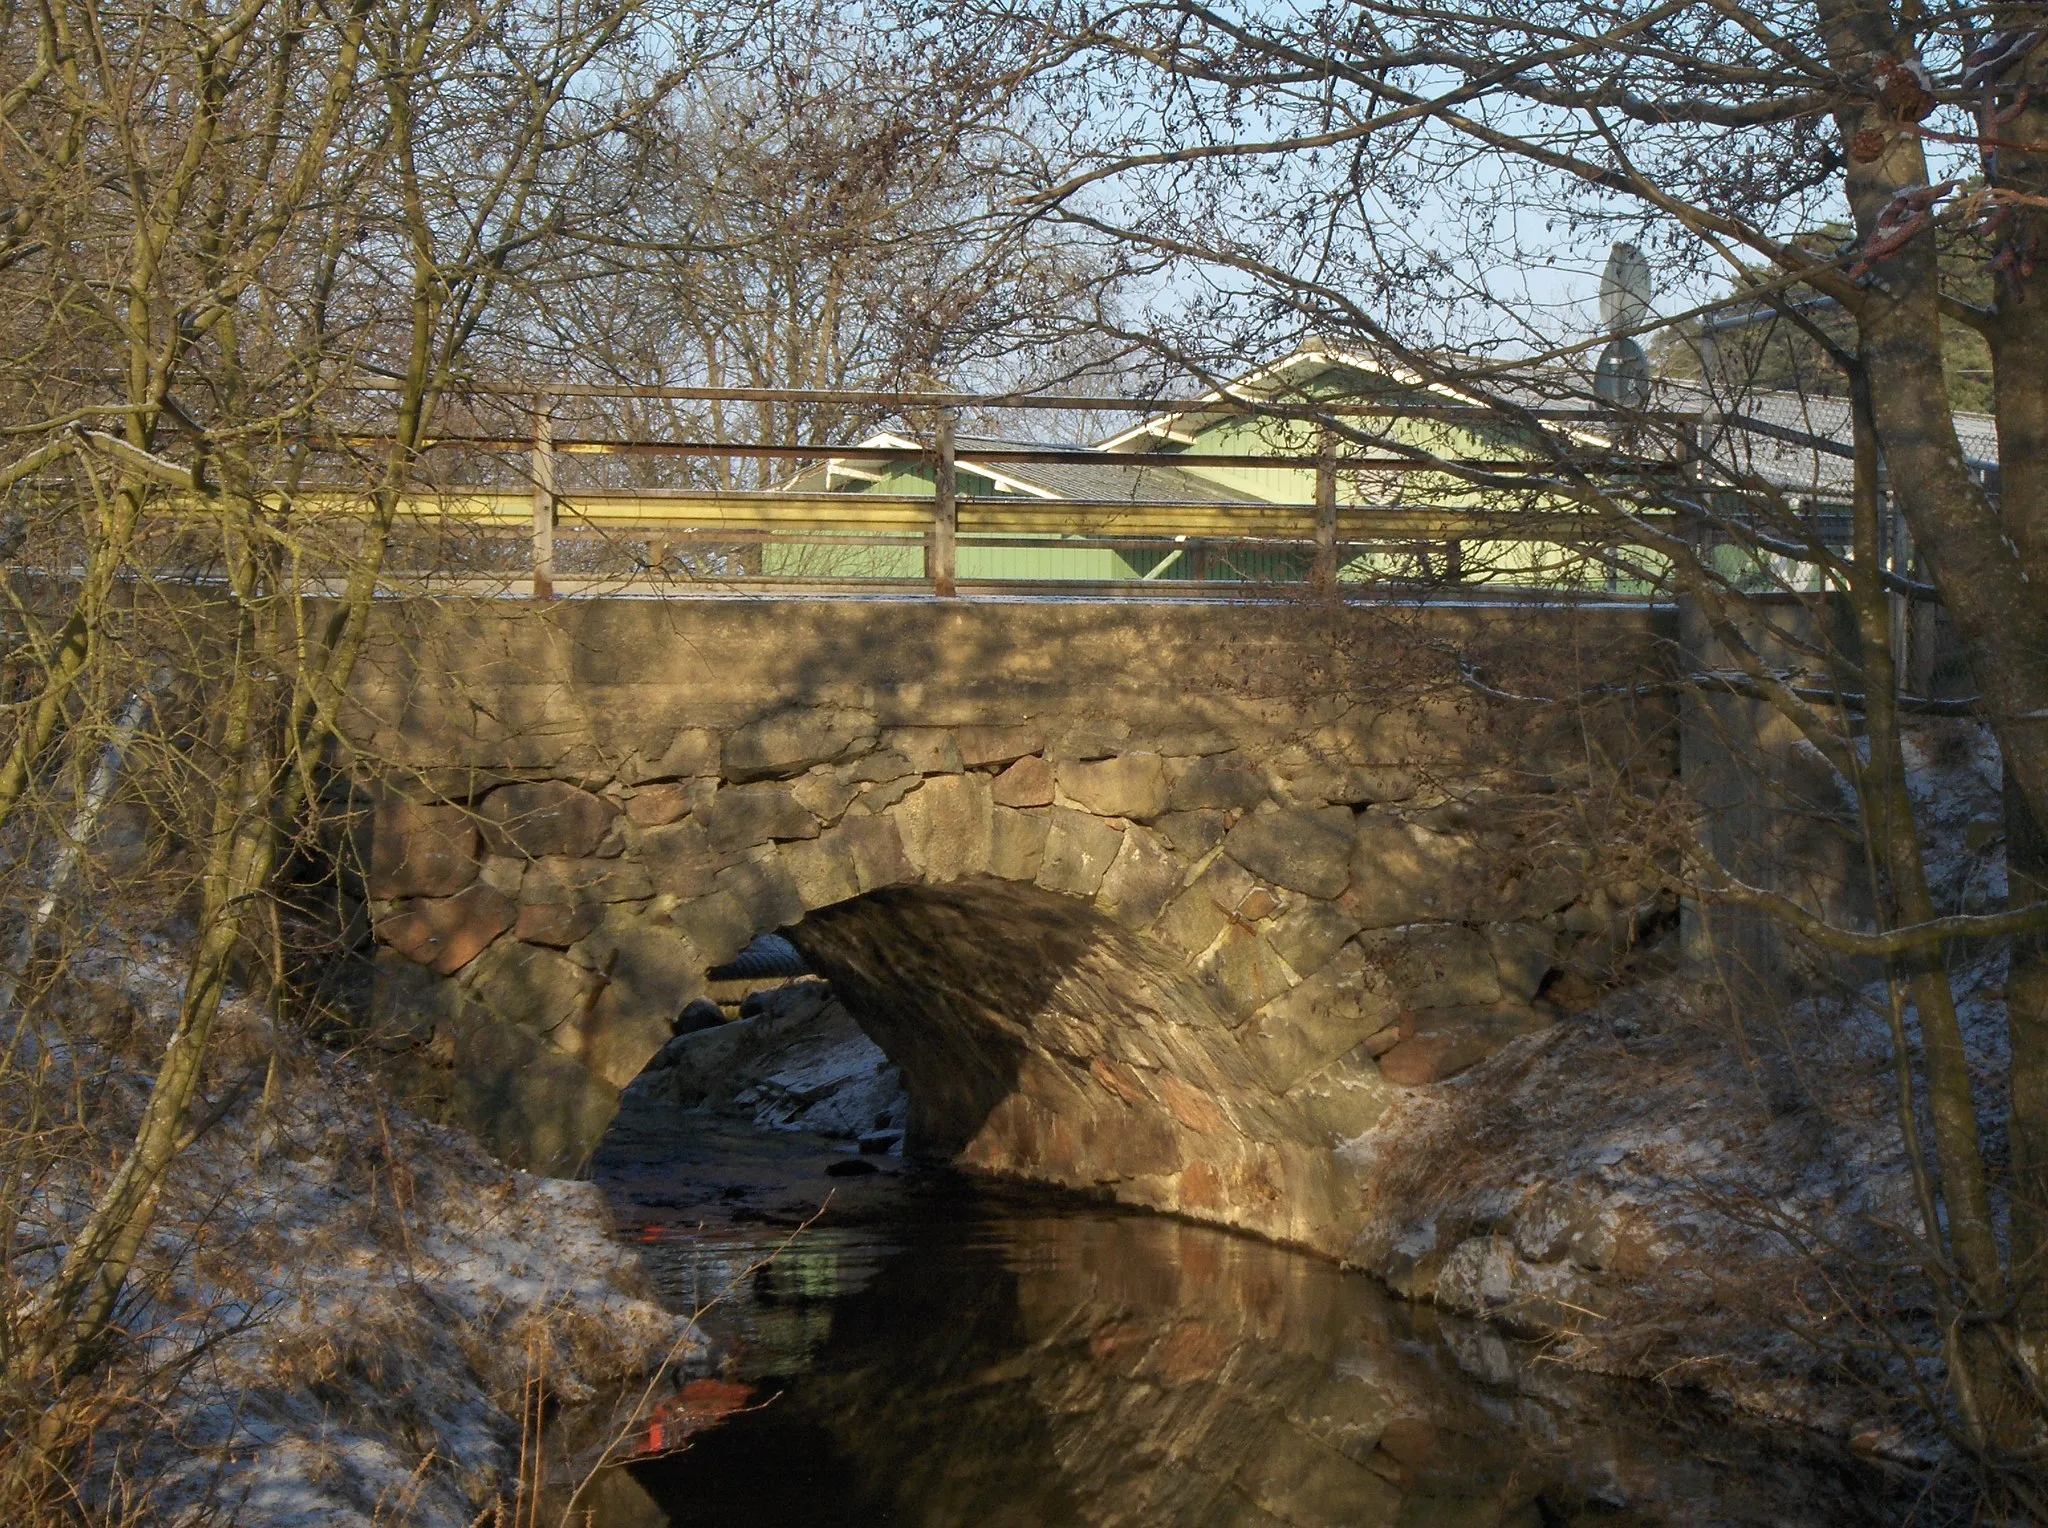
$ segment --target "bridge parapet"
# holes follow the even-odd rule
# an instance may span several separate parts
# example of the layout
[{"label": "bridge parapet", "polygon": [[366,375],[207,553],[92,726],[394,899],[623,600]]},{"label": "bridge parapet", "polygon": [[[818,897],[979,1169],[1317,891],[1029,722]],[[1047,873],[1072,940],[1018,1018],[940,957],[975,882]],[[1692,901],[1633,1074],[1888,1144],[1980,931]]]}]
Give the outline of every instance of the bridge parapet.
[{"label": "bridge parapet", "polygon": [[1543,995],[1566,971],[1594,972],[1654,907],[1643,888],[1603,882],[1589,849],[1491,802],[1568,800],[1594,787],[1601,756],[1673,761],[1638,746],[1655,728],[1621,707],[1594,720],[1616,736],[1590,740],[1584,713],[1506,703],[1458,683],[1442,656],[1513,644],[1545,654],[1561,682],[1606,682],[1652,664],[1663,635],[1653,611],[1612,606],[1376,610],[1315,605],[762,600],[390,603],[352,695],[353,766],[380,789],[370,887],[382,1009],[448,1071],[453,1105],[509,1158],[548,1172],[574,1170],[709,969],[768,929],[787,932],[903,1070],[913,1100],[912,1145],[983,1169],[1078,1186],[1341,1253],[1357,1196],[1333,1147],[1368,1128],[1397,1086],[1444,1077],[1554,1017]]}]

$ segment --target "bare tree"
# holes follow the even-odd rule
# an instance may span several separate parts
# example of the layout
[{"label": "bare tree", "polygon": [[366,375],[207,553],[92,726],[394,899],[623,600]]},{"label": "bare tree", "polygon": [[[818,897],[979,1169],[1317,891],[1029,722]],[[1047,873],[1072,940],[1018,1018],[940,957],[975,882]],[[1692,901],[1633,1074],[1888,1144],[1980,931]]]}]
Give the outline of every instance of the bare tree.
[{"label": "bare tree", "polygon": [[[1005,92],[984,92],[979,72],[948,73],[934,54],[903,50],[834,16],[784,8],[740,55],[693,80],[647,128],[612,235],[585,245],[585,275],[558,300],[537,289],[525,351],[567,378],[639,386],[868,390],[1045,385],[1101,358],[1096,320],[1115,295],[1102,261],[1057,230],[1015,217],[1010,202],[1015,167],[1037,157],[1030,128]],[[887,412],[825,403],[644,405],[622,427],[679,429],[700,439],[782,445],[837,439],[874,427]],[[724,486],[757,484],[751,464],[729,462],[717,476]]]},{"label": "bare tree", "polygon": [[[400,516],[450,392],[515,324],[506,319],[607,220],[586,189],[631,169],[637,131],[695,68],[731,45],[730,11],[623,0],[552,8],[247,0],[223,10],[156,6],[120,12],[80,0],[0,15],[0,334],[8,528],[7,707],[0,715],[0,835],[18,931],[1,1020],[8,1066],[72,1066],[76,1053],[51,1045],[36,978],[43,932],[123,765],[188,847],[168,885],[103,887],[111,896],[159,895],[190,918],[183,993],[132,1132],[49,1276],[0,1313],[9,1416],[30,1416],[98,1362],[177,1157],[207,1125],[213,1030],[230,981],[279,975],[275,894],[282,864],[320,831],[323,763]],[[8,1141],[8,1215],[48,1174],[51,1131],[30,1121]],[[96,1096],[78,1080],[54,1096],[70,1151],[104,1137]],[[16,1491],[37,1452],[61,1438],[61,1408],[48,1407],[3,1471]]]},{"label": "bare tree", "polygon": [[[1690,599],[1726,659],[1720,681],[1770,703],[1846,783],[1867,835],[1879,896],[1875,929],[1734,878],[1708,854],[1693,857],[1690,891],[1761,906],[1833,949],[1882,957],[1920,1022],[1919,1070],[1901,1084],[1900,1124],[1923,1156],[1919,1257],[1937,1292],[1959,1439],[1989,1461],[2025,1468],[2039,1446],[2048,1360],[2048,880],[2048,471],[2048,267],[2040,258],[2048,210],[2048,12],[2025,6],[1970,12],[1851,0],[1732,6],[1704,0],[1558,6],[1547,0],[1419,0],[1293,9],[1144,0],[1106,12],[1055,3],[990,8],[971,45],[1008,78],[1035,76],[1068,135],[1047,163],[1035,211],[1156,261],[1186,318],[1133,333],[1215,380],[1294,342],[1335,341],[1378,360],[1392,400],[1451,397],[1488,411],[1554,467],[1547,488],[1646,552],[1621,558],[1632,574]],[[1753,470],[1754,432],[1710,427],[1699,440],[1652,414],[1616,422],[1637,450],[1705,462],[1690,487],[1626,494],[1595,483],[1536,406],[1605,408],[1591,356],[1606,340],[1553,269],[1618,237],[1657,251],[1689,311],[1629,319],[1633,335],[1736,305],[1773,311],[1851,385],[1853,478],[1841,534],[1823,535],[1802,497]],[[1920,596],[1887,529],[1886,504],[1902,510],[1916,561],[1953,624],[2007,768],[2008,913],[1956,919],[1934,905],[1900,756],[1896,602]],[[2010,934],[2011,1172],[1991,1167],[1942,953],[1951,937]],[[1988,345],[2001,468],[1989,483],[1961,450],[1943,357],[1956,327]],[[1749,591],[1776,587],[1850,616],[1849,644],[1783,631],[1760,635]],[[1361,445],[1415,453],[1415,441],[1330,420]],[[1717,417],[1743,415],[1754,389],[1692,399]]]}]

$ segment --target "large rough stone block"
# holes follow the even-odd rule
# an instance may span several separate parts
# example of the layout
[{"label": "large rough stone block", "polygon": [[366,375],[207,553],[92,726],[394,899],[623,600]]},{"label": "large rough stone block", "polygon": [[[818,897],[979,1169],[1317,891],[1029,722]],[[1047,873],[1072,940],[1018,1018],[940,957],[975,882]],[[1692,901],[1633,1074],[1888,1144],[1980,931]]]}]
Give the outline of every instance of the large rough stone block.
[{"label": "large rough stone block", "polygon": [[749,915],[755,933],[772,931],[799,921],[807,910],[797,887],[775,848],[756,850],[753,856],[717,874],[715,887],[730,894]]},{"label": "large rough stone block", "polygon": [[787,844],[781,852],[782,863],[792,879],[807,911],[852,899],[861,893],[853,846],[846,829],[842,827],[830,830],[815,840]]},{"label": "large rough stone block", "polygon": [[1505,886],[1488,910],[1495,916],[1518,920],[1537,919],[1566,908],[1586,894],[1586,851],[1581,845],[1551,845],[1543,862],[1523,872]]},{"label": "large rough stone block", "polygon": [[629,1078],[668,1037],[674,1019],[689,1002],[703,993],[706,961],[694,944],[673,923],[610,916],[570,954],[598,972],[605,982],[599,1001],[604,1010],[599,1021],[612,1026],[639,1027],[650,1033],[660,1031],[652,1046],[634,1062]]},{"label": "large rough stone block", "polygon": [[537,903],[520,906],[513,930],[515,937],[525,942],[565,949],[592,933],[600,920],[602,909],[600,904]]},{"label": "large rough stone block", "polygon": [[993,799],[989,780],[983,775],[956,775],[932,779],[891,811],[902,835],[904,852],[928,882],[942,882],[988,872],[993,846]]},{"label": "large rough stone block", "polygon": [[1074,804],[1096,815],[1148,821],[1167,810],[1167,790],[1163,759],[1157,754],[1136,752],[1096,761],[1067,760],[1055,766],[1058,789]]},{"label": "large rough stone block", "polygon": [[466,984],[471,1000],[502,1022],[526,1027],[541,1035],[576,1017],[590,1002],[599,982],[594,972],[549,949],[513,941],[501,941],[473,962]]},{"label": "large rough stone block", "polygon": [[1554,1020],[1544,1011],[1523,1005],[1486,1004],[1406,1013],[1400,1023],[1401,1040],[1379,1057],[1379,1069],[1388,1081],[1402,1086],[1417,1086],[1448,1079],[1488,1058],[1511,1040],[1547,1028]]},{"label": "large rough stone block", "polygon": [[1345,807],[1281,809],[1253,814],[1240,821],[1224,839],[1225,852],[1256,875],[1278,886],[1324,898],[1340,896],[1350,883],[1354,815]]},{"label": "large rough stone block", "polygon": [[1100,818],[1068,808],[1053,807],[1049,812],[1050,826],[1037,884],[1048,889],[1081,896],[1093,896],[1122,845],[1122,832]]},{"label": "large rough stone block", "polygon": [[822,823],[830,825],[840,818],[859,792],[859,783],[844,779],[832,768],[819,766],[792,782],[789,788],[793,798]]},{"label": "large rough stone block", "polygon": [[691,786],[678,782],[643,785],[626,800],[626,812],[631,821],[638,826],[648,828],[674,823],[689,815],[691,808]]},{"label": "large rough stone block", "polygon": [[511,898],[478,881],[452,897],[441,899],[417,899],[404,902],[375,926],[378,938],[410,959],[445,976],[461,970],[516,921],[518,906]]},{"label": "large rough stone block", "polygon": [[1502,997],[1490,942],[1482,932],[1462,925],[1431,924],[1363,933],[1357,942],[1368,960],[1383,965],[1408,1009],[1464,1007],[1497,1003]]},{"label": "large rough stone block", "polygon": [[1191,863],[1199,862],[1220,844],[1235,819],[1234,813],[1220,809],[1169,812],[1157,820],[1155,826],[1166,835],[1178,854]]},{"label": "large rough stone block", "polygon": [[548,857],[531,862],[521,882],[520,897],[522,903],[582,903],[642,900],[655,894],[648,872],[642,865],[629,860]]},{"label": "large rough stone block", "polygon": [[378,802],[374,818],[368,892],[374,900],[450,896],[472,883],[478,876],[479,832],[468,810],[455,806],[428,806],[391,798]]},{"label": "large rough stone block", "polygon": [[1185,868],[1162,835],[1135,825],[1125,831],[1121,847],[1104,877],[1097,895],[1097,905],[1127,927],[1140,930],[1155,921],[1180,888]]},{"label": "large rough stone block", "polygon": [[1050,823],[1044,814],[997,805],[993,810],[990,873],[1008,880],[1033,882],[1042,870]]},{"label": "large rough stone block", "polygon": [[1235,1020],[1252,1012],[1289,988],[1292,979],[1286,966],[1262,935],[1242,923],[1232,923],[1199,962],[1196,971],[1222,995],[1226,1012]]},{"label": "large rough stone block", "polygon": [[1051,765],[1043,757],[1027,756],[1017,760],[995,778],[994,799],[998,804],[1015,808],[1030,808],[1050,805],[1054,799],[1054,773]]},{"label": "large rough stone block", "polygon": [[1514,922],[1487,925],[1486,932],[1496,966],[1502,996],[1511,1002],[1527,1002],[1535,996],[1556,964],[1557,936],[1550,930],[1536,923]]},{"label": "large rough stone block", "polygon": [[671,912],[670,919],[702,954],[707,969],[721,964],[738,954],[759,931],[751,911],[728,891],[716,890],[707,895],[682,904]]},{"label": "large rough stone block", "polygon": [[914,774],[886,782],[867,784],[860,787],[846,814],[849,817],[882,815],[903,800],[923,783],[924,776]]},{"label": "large rough stone block", "polygon": [[1206,951],[1256,885],[1250,874],[1229,857],[1219,855],[1200,873],[1186,891],[1172,901],[1163,914],[1156,933],[1191,956]]},{"label": "large rough stone block", "polygon": [[701,824],[693,819],[642,832],[636,856],[653,890],[688,901],[710,892],[720,860],[711,850],[708,834]]},{"label": "large rough stone block", "polygon": [[1351,869],[1351,890],[1346,902],[1365,928],[1383,928],[1428,921],[1454,921],[1468,917],[1485,894],[1483,858],[1476,842],[1461,835],[1440,833],[1383,813],[1369,812],[1359,818]]},{"label": "large rough stone block", "polygon": [[876,717],[869,711],[824,707],[795,707],[776,712],[737,729],[727,738],[723,752],[723,775],[736,782],[799,774],[817,764],[835,762],[873,747],[878,731]]},{"label": "large rough stone block", "polygon": [[519,856],[488,856],[482,862],[479,875],[480,881],[496,890],[516,898],[519,892],[528,862]]},{"label": "large rough stone block", "polygon": [[531,1033],[507,1024],[483,1022],[465,1026],[457,1041],[451,1104],[456,1115],[470,1124],[503,1161],[543,1175],[574,1176],[591,1155],[616,1112],[618,1091],[584,1066],[542,1045]]},{"label": "large rough stone block", "polygon": [[1014,725],[1010,726],[965,726],[954,729],[954,736],[963,764],[970,768],[1006,763],[1043,751],[1045,740],[1042,730],[1034,726]]},{"label": "large rough stone block", "polygon": [[1240,754],[1228,752],[1193,759],[1174,770],[1168,801],[1174,811],[1241,808],[1247,810],[1261,803],[1269,794],[1264,774]]},{"label": "large rough stone block", "polygon": [[618,766],[617,777],[622,784],[633,785],[649,782],[715,775],[719,766],[719,744],[716,734],[701,728],[684,728],[666,740],[637,745]]},{"label": "large rough stone block", "polygon": [[651,780],[685,780],[694,774],[717,774],[719,770],[719,734],[700,727],[688,727],[670,734],[657,717],[648,717],[635,727],[624,725],[625,718],[600,724],[600,731],[615,744],[614,731],[638,731],[623,757],[618,759],[614,776],[621,784],[646,784]]},{"label": "large rough stone block", "polygon": [[1377,1124],[1393,1100],[1395,1089],[1387,1082],[1373,1058],[1361,1046],[1341,1056],[1298,1081],[1286,1094],[1286,1101],[1300,1109],[1312,1129],[1322,1132],[1332,1146],[1356,1139]]},{"label": "large rough stone block", "polygon": [[1320,971],[1266,1006],[1243,1031],[1246,1045],[1277,1089],[1286,1090],[1303,1076],[1395,1026],[1403,1009],[1403,996],[1386,965],[1368,958],[1367,952],[1355,944],[1346,947]]},{"label": "large rough stone block", "polygon": [[371,1039],[385,1049],[401,1049],[428,1042],[440,1027],[456,1018],[464,999],[459,984],[438,978],[431,970],[393,949],[381,948],[375,954],[373,970]]},{"label": "large rough stone block", "polygon": [[504,785],[485,796],[478,809],[487,844],[494,853],[516,853],[531,859],[546,856],[580,857],[595,854],[616,816],[612,803],[563,780]]},{"label": "large rough stone block", "polygon": [[875,816],[860,818],[848,818],[839,829],[851,853],[860,891],[864,893],[884,887],[913,882],[918,873],[905,854],[899,827],[892,817]]},{"label": "large rough stone block", "polygon": [[729,853],[772,841],[813,838],[820,832],[818,820],[795,796],[791,787],[777,782],[729,787],[718,792],[703,815],[710,848],[717,853]]},{"label": "large rough stone block", "polygon": [[1318,900],[1304,900],[1278,917],[1267,931],[1267,938],[1295,971],[1305,975],[1321,969],[1361,927],[1358,921],[1341,903]]},{"label": "large rough stone block", "polygon": [[835,778],[850,783],[884,784],[905,779],[915,779],[920,773],[910,759],[896,749],[883,747],[832,767]]},{"label": "large rough stone block", "polygon": [[549,1047],[584,1067],[609,1086],[620,1089],[633,1080],[671,1037],[675,1015],[615,986],[604,987],[586,1013],[548,1035]]},{"label": "large rough stone block", "polygon": [[965,767],[960,750],[952,733],[948,729],[933,727],[891,728],[882,734],[882,746],[893,750],[908,760],[916,771],[923,774],[958,773]]},{"label": "large rough stone block", "polygon": [[[1296,746],[1282,749],[1267,762],[1276,797],[1291,805],[1335,805],[1360,806],[1392,799],[1404,799],[1413,793],[1413,778],[1410,772],[1388,770],[1359,764],[1346,758]],[[1400,793],[1390,797],[1389,790]]]}]

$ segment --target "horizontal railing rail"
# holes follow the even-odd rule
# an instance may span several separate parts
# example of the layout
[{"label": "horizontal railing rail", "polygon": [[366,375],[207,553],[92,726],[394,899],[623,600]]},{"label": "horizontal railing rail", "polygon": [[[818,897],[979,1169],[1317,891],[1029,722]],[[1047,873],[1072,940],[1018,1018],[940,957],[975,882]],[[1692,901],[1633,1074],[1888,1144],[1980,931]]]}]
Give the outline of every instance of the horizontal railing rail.
[{"label": "horizontal railing rail", "polygon": [[[1700,482],[1697,414],[1535,406],[1517,414],[1545,425],[1541,444],[1519,454],[1500,414],[1471,402],[1420,406],[1229,394],[1148,398],[1063,394],[686,387],[476,381],[448,391],[461,425],[424,441],[415,483],[398,505],[402,533],[438,525],[441,542],[409,549],[389,564],[391,578],[422,576],[438,587],[499,588],[516,574],[536,599],[631,582],[832,589],[924,587],[935,593],[1056,588],[1236,594],[1253,585],[1305,585],[1332,595],[1350,584],[1412,585],[1481,580],[1602,595],[1620,592],[1614,549],[1651,545],[1684,529],[1667,492]],[[708,438],[701,416],[666,437],[644,420],[628,429],[594,417],[578,400],[888,409],[912,421],[913,444]],[[1011,409],[1138,413],[1155,421],[1142,449],[1107,449],[959,436],[960,415]],[[329,481],[291,495],[293,514],[347,520],[370,507],[364,490],[333,480],[339,461],[392,444],[380,420],[308,440]],[[1167,450],[1175,414],[1277,421],[1271,450]],[[1341,430],[1342,419],[1449,425],[1472,434]],[[1587,486],[1611,488],[1628,514],[1603,513],[1582,502]],[[500,404],[519,410],[532,430],[507,429]],[[387,384],[357,381],[339,390],[375,396]],[[413,567],[407,560],[435,556],[445,565]]]}]

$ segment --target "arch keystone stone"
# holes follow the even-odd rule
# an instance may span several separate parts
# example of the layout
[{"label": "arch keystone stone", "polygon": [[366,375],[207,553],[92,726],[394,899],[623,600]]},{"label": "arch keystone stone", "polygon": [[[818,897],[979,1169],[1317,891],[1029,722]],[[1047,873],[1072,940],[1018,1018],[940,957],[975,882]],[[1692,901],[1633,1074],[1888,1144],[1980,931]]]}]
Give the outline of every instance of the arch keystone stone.
[{"label": "arch keystone stone", "polygon": [[890,811],[902,836],[903,852],[925,881],[938,883],[989,872],[994,846],[994,805],[990,783],[985,776],[964,774],[933,778]]}]

